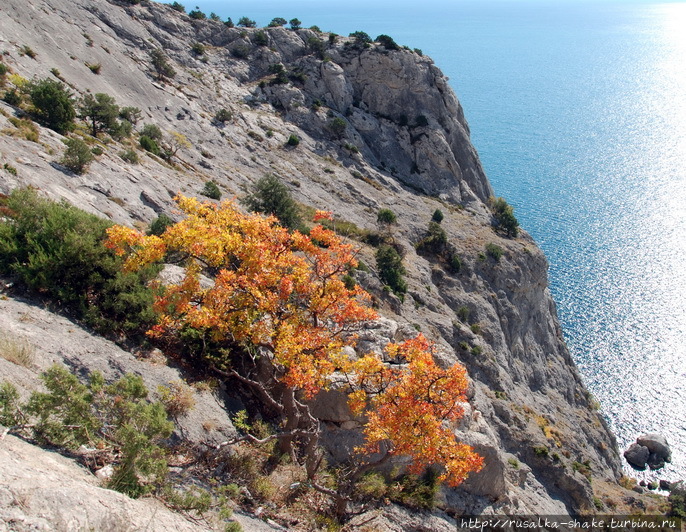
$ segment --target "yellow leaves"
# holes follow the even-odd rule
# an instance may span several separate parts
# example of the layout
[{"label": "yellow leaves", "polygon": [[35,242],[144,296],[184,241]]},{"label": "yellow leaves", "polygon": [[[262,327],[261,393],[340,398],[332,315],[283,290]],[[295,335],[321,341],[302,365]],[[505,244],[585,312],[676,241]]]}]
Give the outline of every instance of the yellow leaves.
[{"label": "yellow leaves", "polygon": [[[340,278],[356,263],[356,250],[332,231],[317,225],[306,235],[281,228],[275,218],[241,213],[233,202],[227,200],[218,205],[180,196],[176,199],[187,218],[166,230],[160,237],[146,236],[125,227],[111,227],[107,246],[126,257],[126,268],[139,268],[168,254],[187,258],[184,280],[168,287],[155,305],[160,321],[148,334],[158,337],[178,335],[186,326],[207,331],[223,348],[208,355],[221,367],[230,366],[229,351],[248,357],[259,352],[261,370],[270,369],[269,384],[277,380],[309,399],[328,385],[335,371],[344,375],[350,385],[349,406],[356,415],[367,414],[363,452],[375,452],[383,448],[395,454],[411,456],[415,472],[435,463],[444,466],[443,480],[454,485],[481,467],[482,459],[467,446],[457,442],[449,426],[460,418],[468,379],[462,365],[443,370],[435,364],[432,345],[422,335],[402,343],[387,345],[387,356],[398,364],[388,365],[374,354],[351,360],[341,354],[343,333],[348,334],[361,324],[378,316],[367,304],[371,297],[358,286],[349,291]],[[200,273],[211,274],[214,284],[204,288],[200,285]],[[328,218],[331,214],[317,212],[317,219]]]},{"label": "yellow leaves", "polygon": [[469,447],[456,441],[449,424],[458,420],[463,413],[460,403],[464,401],[467,384],[466,370],[459,363],[446,370],[436,366],[432,352],[433,346],[420,334],[415,338],[399,344],[389,344],[386,349],[388,357],[406,362],[404,369],[392,369],[382,364],[378,358],[368,356],[349,364],[346,369],[354,373],[354,377],[350,379],[354,391],[350,396],[349,404],[354,413],[360,413],[363,408],[363,395],[371,395],[372,410],[368,415],[368,421],[364,430],[366,442],[358,451],[368,453],[378,452],[381,444],[389,446],[391,454],[406,455],[412,458],[411,472],[419,473],[431,464],[443,465],[444,471],[439,479],[455,486],[462,482],[470,472],[481,470],[483,459]]}]

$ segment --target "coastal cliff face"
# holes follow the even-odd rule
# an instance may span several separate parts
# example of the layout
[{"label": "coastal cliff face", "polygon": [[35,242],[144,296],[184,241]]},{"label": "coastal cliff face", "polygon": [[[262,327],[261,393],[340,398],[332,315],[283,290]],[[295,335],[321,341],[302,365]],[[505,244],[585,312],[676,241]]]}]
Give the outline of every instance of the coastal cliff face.
[{"label": "coastal cliff face", "polygon": [[[160,213],[175,214],[173,198],[178,192],[196,196],[206,181],[215,180],[226,197],[243,196],[253,183],[269,172],[281,177],[301,204],[332,211],[337,218],[373,231],[379,208],[391,208],[399,218],[392,235],[404,254],[409,290],[403,301],[384,289],[375,272],[357,272],[357,280],[376,297],[383,319],[364,333],[360,347],[377,348],[386,341],[407,338],[420,330],[438,345],[441,363],[463,362],[474,384],[459,435],[486,458],[485,469],[456,490],[444,490],[442,507],[454,516],[485,512],[558,513],[594,510],[594,487],[619,477],[620,463],[615,440],[582,383],[565,345],[547,284],[547,263],[541,251],[525,232],[511,239],[494,232],[487,200],[493,193],[471,142],[463,112],[445,77],[431,60],[407,49],[389,50],[379,44],[364,47],[349,39],[309,30],[228,28],[215,20],[193,20],[163,4],[145,3],[133,6],[106,0],[6,0],[0,8],[0,48],[3,62],[24,79],[55,77],[56,71],[77,95],[106,92],[121,106],[137,106],[143,111],[139,125],[155,123],[165,132],[179,131],[192,145],[179,151],[175,167],[140,152],[141,162],[134,165],[121,160],[122,144],[102,143],[102,153],[83,176],[72,175],[58,164],[63,149],[62,136],[41,127],[38,143],[20,137],[9,119],[17,110],[0,103],[0,163],[15,167],[16,174],[1,170],[0,193],[28,185],[119,223],[143,227]],[[436,209],[444,211],[443,229],[463,263],[459,273],[450,273],[437,259],[415,252]],[[346,414],[334,406],[319,409],[334,455],[355,439],[356,432],[346,424]],[[154,79],[149,52],[163,48],[178,74],[166,83]],[[360,243],[362,261],[374,265],[374,249]],[[222,124],[213,118],[219,109],[229,109],[233,118]],[[484,251],[487,244],[499,245],[503,254],[497,259]],[[11,330],[23,330],[18,317],[4,325]],[[280,63],[286,78],[283,83],[273,83]],[[297,147],[286,146],[290,134],[302,139]],[[97,367],[84,356],[80,363],[86,370]],[[191,53],[194,42],[203,45],[203,54]],[[99,74],[86,66],[100,64]],[[22,53],[28,46],[36,57]]]}]

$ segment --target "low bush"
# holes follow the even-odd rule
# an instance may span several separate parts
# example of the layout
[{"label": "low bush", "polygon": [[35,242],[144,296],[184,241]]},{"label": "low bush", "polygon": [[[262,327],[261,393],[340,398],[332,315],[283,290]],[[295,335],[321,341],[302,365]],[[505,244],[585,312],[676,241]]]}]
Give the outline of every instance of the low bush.
[{"label": "low bush", "polygon": [[493,258],[496,262],[500,260],[504,253],[504,250],[499,246],[493,243],[488,243],[485,247],[487,255]]},{"label": "low bush", "polygon": [[392,291],[398,295],[403,294],[407,291],[407,282],[403,279],[406,271],[402,263],[402,259],[394,247],[388,245],[381,245],[376,253],[376,263],[379,276],[384,283],[389,286]]},{"label": "low bush", "polygon": [[174,221],[170,217],[164,213],[161,213],[156,219],[152,221],[149,228],[147,232],[148,235],[155,235],[159,236],[163,234],[169,226],[173,225]]},{"label": "low bush", "polygon": [[128,149],[125,151],[120,153],[119,155],[121,159],[131,164],[137,164],[139,163],[139,159],[138,155],[136,151],[132,149]]},{"label": "low bush", "polygon": [[148,284],[159,270],[157,266],[134,273],[122,273],[122,261],[103,245],[107,229],[111,223],[64,203],[58,203],[42,198],[33,189],[18,189],[0,199],[0,207],[3,217],[0,223],[0,272],[16,276],[20,284],[90,326],[103,333],[141,335],[153,325],[155,317],[152,307],[153,293]]},{"label": "low bush", "polygon": [[515,216],[514,217],[513,207],[508,204],[506,200],[501,197],[496,198],[491,198],[490,205],[494,215],[494,225],[496,228],[501,230],[511,237],[516,237],[519,232],[519,224]]},{"label": "low bush", "polygon": [[94,158],[93,154],[88,146],[83,140],[76,138],[71,138],[66,141],[67,148],[60,162],[64,166],[76,174],[80,174],[84,173]]},{"label": "low bush", "polygon": [[387,35],[380,35],[374,40],[384,46],[385,49],[390,50],[399,50],[400,48],[394,40],[394,39]]},{"label": "low bush", "polygon": [[256,182],[252,192],[243,201],[247,208],[254,212],[266,214],[271,214],[277,217],[282,225],[290,229],[298,229],[302,227],[302,221],[297,204],[291,195],[288,189],[279,178],[272,174],[268,174]]},{"label": "low bush", "polygon": [[421,253],[437,255],[441,253],[446,249],[448,242],[447,234],[443,228],[436,221],[430,221],[427,231],[427,235],[417,244],[417,251]]},{"label": "low bush", "polygon": [[209,198],[216,200],[221,200],[221,192],[217,184],[213,181],[209,181],[205,183],[204,188],[199,192],[203,195]]},{"label": "low bush", "polygon": [[443,221],[444,217],[443,213],[440,209],[436,209],[433,214],[432,217],[432,221],[437,223],[439,224]]},{"label": "low bush", "polygon": [[226,108],[222,108],[216,112],[215,117],[214,117],[217,122],[224,123],[231,120],[232,119],[232,115],[231,111],[227,110]]},{"label": "low bush", "polygon": [[5,383],[0,387],[0,421],[14,421],[13,431],[30,433],[40,444],[75,450],[82,445],[112,449],[111,458],[116,464],[113,476],[109,482],[111,488],[133,497],[142,495],[161,483],[167,472],[167,463],[159,443],[171,434],[174,425],[168,420],[162,403],[147,401],[148,392],[140,375],[127,374],[111,385],[106,385],[102,374],[95,372],[91,374],[88,384],[83,384],[65,368],[55,364],[40,376],[48,392],[34,392],[26,404],[19,405],[17,394],[12,385]]},{"label": "low bush", "polygon": [[139,140],[139,143],[142,148],[151,153],[158,156],[161,154],[160,149],[156,141],[149,137],[144,135],[142,135]]},{"label": "low bush", "polygon": [[6,90],[3,96],[3,100],[10,105],[15,106],[19,106],[22,100],[20,93],[14,88]]},{"label": "low bush", "polygon": [[291,134],[288,139],[287,144],[288,146],[292,146],[293,147],[298,146],[300,142],[300,138],[296,135],[295,134]]},{"label": "low bush", "polygon": [[73,128],[76,112],[72,95],[63,83],[49,79],[45,79],[31,83],[28,87],[31,100],[35,109],[36,118],[45,126],[59,133],[65,133]]}]

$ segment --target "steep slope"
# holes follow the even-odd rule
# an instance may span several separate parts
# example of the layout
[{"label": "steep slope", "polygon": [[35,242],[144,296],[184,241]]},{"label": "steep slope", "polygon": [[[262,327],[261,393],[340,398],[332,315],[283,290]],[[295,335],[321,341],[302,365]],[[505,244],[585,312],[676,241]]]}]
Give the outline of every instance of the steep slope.
[{"label": "steep slope", "polygon": [[[486,510],[555,513],[593,509],[593,490],[588,478],[613,481],[620,469],[616,443],[583,385],[563,341],[553,301],[547,289],[546,258],[526,233],[511,239],[495,232],[486,202],[493,193],[471,142],[462,110],[445,77],[430,59],[405,49],[389,50],[377,43],[366,47],[348,39],[306,30],[228,28],[220,22],[192,20],[164,5],[149,3],[134,6],[103,0],[6,0],[0,8],[0,45],[4,61],[14,73],[29,79],[61,76],[77,94],[107,92],[122,106],[138,106],[143,112],[141,123],[156,123],[165,133],[180,132],[193,144],[179,151],[175,167],[140,151],[141,164],[126,163],[118,156],[127,146],[99,141],[103,152],[83,176],[72,175],[59,165],[62,136],[41,127],[38,142],[27,141],[10,121],[16,110],[2,103],[0,121],[0,162],[16,169],[16,174],[3,170],[0,193],[27,184],[118,222],[142,227],[160,213],[174,214],[173,196],[178,192],[197,194],[205,182],[213,179],[227,196],[242,196],[251,184],[268,172],[282,177],[302,204],[333,211],[339,219],[368,230],[375,230],[377,210],[390,207],[399,217],[392,236],[404,252],[410,290],[403,301],[385,290],[375,273],[357,272],[359,282],[374,294],[386,318],[371,335],[373,346],[383,339],[404,338],[421,330],[440,346],[442,362],[463,361],[474,381],[471,410],[462,427],[463,438],[486,457],[486,468],[459,489],[446,492],[446,507],[457,513],[477,513]],[[446,213],[441,225],[462,261],[460,273],[452,273],[435,256],[415,252],[437,207]],[[165,51],[178,74],[167,82],[155,80],[149,53],[159,47]],[[346,440],[342,419],[323,415],[333,439]],[[373,265],[374,248],[361,244],[361,259]],[[233,118],[222,124],[213,118],[219,109],[229,109]],[[486,252],[487,243],[502,249],[501,258]],[[286,145],[290,134],[302,139],[297,148]],[[193,44],[200,43],[205,53],[192,53]],[[97,74],[86,65],[101,65]]]}]

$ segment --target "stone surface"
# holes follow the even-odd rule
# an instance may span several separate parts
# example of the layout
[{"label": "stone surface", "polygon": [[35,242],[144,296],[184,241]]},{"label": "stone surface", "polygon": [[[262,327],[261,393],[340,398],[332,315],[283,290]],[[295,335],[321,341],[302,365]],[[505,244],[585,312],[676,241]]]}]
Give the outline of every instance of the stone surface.
[{"label": "stone surface", "polygon": [[629,464],[638,469],[641,470],[645,469],[650,456],[650,452],[648,448],[637,443],[633,443],[624,453],[625,458]]},{"label": "stone surface", "polygon": [[65,532],[75,530],[98,530],[116,532],[132,532],[138,530],[175,530],[187,532],[211,529],[191,522],[164,507],[160,502],[153,499],[134,500],[117,492],[99,487],[95,477],[69,460],[55,453],[44,450],[9,435],[0,442],[0,531],[50,531]]},{"label": "stone surface", "polygon": [[656,458],[665,461],[671,461],[671,449],[666,439],[663,435],[655,433],[647,433],[640,436],[636,439],[636,443],[648,448],[651,454],[656,455]]}]

